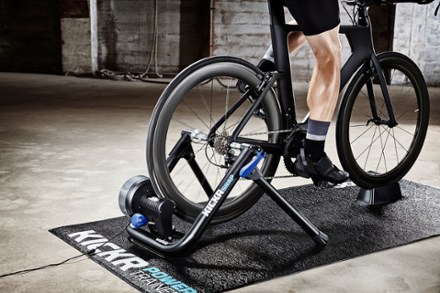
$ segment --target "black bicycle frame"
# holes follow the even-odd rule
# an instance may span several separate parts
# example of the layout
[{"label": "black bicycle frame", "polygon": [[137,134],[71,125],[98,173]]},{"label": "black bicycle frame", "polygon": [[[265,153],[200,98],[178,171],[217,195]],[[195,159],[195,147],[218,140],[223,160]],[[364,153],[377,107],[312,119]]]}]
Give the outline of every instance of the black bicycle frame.
[{"label": "black bicycle frame", "polygon": [[[271,30],[272,42],[276,67],[278,74],[278,97],[281,107],[281,113],[283,117],[290,117],[285,122],[284,128],[289,129],[292,125],[297,123],[295,101],[293,94],[288,47],[286,41],[290,32],[297,31],[301,31],[300,26],[286,24],[284,10],[282,1],[272,0],[268,0],[269,9],[271,18]],[[340,27],[340,33],[346,35],[352,52],[352,54],[342,67],[341,74],[340,92],[342,90],[353,75],[364,63],[370,62],[378,77],[390,119],[390,127],[396,124],[384,76],[374,50],[371,33],[371,28],[366,7],[358,6],[358,24],[350,26],[344,25]],[[372,106],[373,115],[375,115],[375,97],[370,95],[370,102]]]},{"label": "black bicycle frame", "polygon": [[[288,130],[298,124],[296,114],[296,108],[290,68],[290,62],[287,41],[289,33],[295,31],[301,31],[300,26],[286,24],[285,19],[284,8],[281,1],[272,0],[268,0],[271,22],[270,24],[276,71],[277,72],[271,73],[270,79],[265,78],[262,82],[264,85],[259,93],[259,97],[255,99],[253,106],[248,111],[231,136],[231,141],[242,143],[252,144],[261,146],[266,152],[281,155],[284,149],[283,144],[259,141],[239,136],[241,131],[248,122],[254,111],[272,86],[276,81],[278,85],[278,97],[281,115],[283,118],[283,129]],[[368,81],[367,85],[371,111],[374,123],[387,125],[392,128],[397,125],[395,118],[388,91],[385,78],[375,52],[372,37],[371,28],[366,6],[359,4],[357,25],[346,25],[340,26],[340,33],[345,35],[352,51],[350,56],[341,69],[341,73],[340,92],[359,68],[366,64],[371,68],[379,82],[389,117],[388,121],[383,120],[378,116],[376,104],[376,98],[372,90],[372,80]],[[217,129],[227,118],[233,110],[232,109],[211,129],[210,134],[214,134]],[[250,93],[246,93],[246,98]]]},{"label": "black bicycle frame", "polygon": [[[242,177],[252,180],[257,184],[296,222],[308,233],[319,247],[324,247],[329,238],[317,228],[282,197],[280,193],[263,177],[257,167],[258,161],[248,163],[253,155],[256,161],[257,154],[263,152],[281,154],[284,148],[283,143],[271,143],[254,140],[248,140],[239,136],[239,134],[272,86],[276,81],[278,85],[278,96],[284,123],[283,127],[287,130],[297,124],[290,69],[289,54],[286,42],[289,32],[300,30],[298,26],[285,24],[284,8],[280,0],[268,0],[271,22],[271,29],[276,67],[276,73],[268,73],[263,79],[258,88],[258,96],[251,108],[244,117],[231,137],[231,142],[246,142],[250,145],[242,144],[240,154],[215,190],[207,183],[201,170],[194,158],[194,153],[190,144],[191,140],[190,133],[182,131],[182,137],[171,152],[167,161],[169,170],[173,169],[177,162],[182,158],[186,159],[207,194],[209,199],[202,211],[186,234],[178,240],[171,243],[145,231],[130,226],[126,229],[131,237],[157,252],[168,254],[180,254],[190,247],[199,239],[230,192],[237,181]],[[359,6],[358,14],[359,18],[358,25],[352,26],[341,26],[340,32],[346,35],[353,53],[342,68],[340,89],[342,89],[357,70],[367,63],[376,74],[380,84],[390,118],[389,124],[395,123],[394,117],[386,86],[386,82],[372,44],[371,31],[365,6]],[[249,90],[240,101],[230,109],[213,128],[216,128],[227,119],[236,108],[241,103],[249,97]],[[372,92],[372,80],[367,84],[373,118],[376,113],[375,98]],[[208,137],[216,131],[212,129]],[[377,123],[386,123],[382,121],[373,121]]]}]

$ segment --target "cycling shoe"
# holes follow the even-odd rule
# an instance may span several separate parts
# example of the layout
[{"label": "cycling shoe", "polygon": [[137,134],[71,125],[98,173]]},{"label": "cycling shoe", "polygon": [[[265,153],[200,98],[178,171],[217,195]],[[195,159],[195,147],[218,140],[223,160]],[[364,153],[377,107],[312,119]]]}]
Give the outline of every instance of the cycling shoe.
[{"label": "cycling shoe", "polygon": [[300,154],[298,154],[295,162],[293,166],[295,173],[299,176],[306,178],[311,178],[316,186],[323,187],[331,187],[337,184],[345,182],[349,179],[349,174],[333,165],[331,161],[326,154],[317,162],[313,162],[310,157],[306,155],[303,149],[301,149]]}]

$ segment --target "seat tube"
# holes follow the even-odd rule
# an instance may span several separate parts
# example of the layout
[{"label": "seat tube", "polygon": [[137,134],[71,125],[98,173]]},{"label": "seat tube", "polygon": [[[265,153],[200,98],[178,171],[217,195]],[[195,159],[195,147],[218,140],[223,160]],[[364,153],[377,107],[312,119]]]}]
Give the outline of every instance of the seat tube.
[{"label": "seat tube", "polygon": [[287,43],[287,39],[289,31],[285,22],[284,7],[283,9],[282,1],[276,0],[268,0],[269,9],[271,21],[270,27],[271,31],[272,44],[274,52],[275,66],[280,75],[280,79],[278,81],[278,87],[279,91],[278,96],[282,109],[283,115],[286,115],[291,118],[291,121],[287,121],[290,125],[284,125],[289,128],[292,123],[296,122],[295,103],[293,95],[293,91],[290,70],[290,64],[288,47]]}]

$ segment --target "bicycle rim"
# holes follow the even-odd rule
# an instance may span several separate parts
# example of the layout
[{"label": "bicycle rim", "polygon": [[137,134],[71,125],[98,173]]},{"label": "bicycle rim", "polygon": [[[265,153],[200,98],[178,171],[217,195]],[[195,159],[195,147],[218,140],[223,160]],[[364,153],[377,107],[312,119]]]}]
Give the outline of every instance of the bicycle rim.
[{"label": "bicycle rim", "polygon": [[[153,139],[154,165],[155,178],[163,195],[175,201],[178,215],[187,220],[194,220],[198,215],[201,209],[212,195],[207,189],[215,190],[230,166],[226,158],[232,159],[239,154],[238,150],[229,149],[230,136],[252,104],[249,99],[242,99],[243,95],[236,87],[238,80],[243,80],[254,88],[258,85],[259,80],[255,73],[248,68],[232,63],[221,62],[217,64],[211,64],[189,74],[171,91],[158,116]],[[213,221],[220,222],[234,218],[249,208],[261,196],[262,192],[251,180],[239,180],[229,196],[216,215]],[[242,131],[240,136],[263,141],[276,142],[278,136],[267,132],[279,129],[280,121],[278,108],[274,97],[269,93],[263,104],[264,117],[253,115]],[[166,160],[178,142],[182,140],[182,133],[186,133],[194,138],[186,141],[185,155],[179,155],[175,166],[170,170]],[[259,166],[263,174],[270,176],[275,172],[279,157],[270,154]],[[243,103],[219,126],[209,140],[200,139],[207,136],[215,124],[232,107],[241,99]],[[236,153],[231,156],[226,155],[231,151]],[[195,163],[199,171],[193,169]]]},{"label": "bicycle rim", "polygon": [[387,86],[394,112],[398,125],[392,128],[384,123],[374,123],[370,103],[371,92],[368,91],[368,83],[370,83],[375,98],[378,115],[384,121],[390,120],[378,80],[374,78],[371,70],[365,70],[354,83],[353,87],[343,108],[342,123],[339,128],[338,147],[341,163],[348,172],[355,183],[364,188],[372,188],[396,182],[402,178],[411,168],[420,152],[423,145],[429,118],[429,101],[425,83],[421,74],[416,66],[411,61],[396,54],[390,54],[389,56],[385,55],[380,62],[387,82]]}]

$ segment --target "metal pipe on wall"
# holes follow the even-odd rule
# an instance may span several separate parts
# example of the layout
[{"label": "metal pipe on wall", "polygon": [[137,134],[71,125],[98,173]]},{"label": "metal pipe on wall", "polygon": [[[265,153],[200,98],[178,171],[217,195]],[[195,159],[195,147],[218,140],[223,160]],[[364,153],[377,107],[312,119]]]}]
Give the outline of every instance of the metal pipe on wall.
[{"label": "metal pipe on wall", "polygon": [[98,64],[98,46],[99,48],[98,39],[98,25],[97,0],[89,0],[90,14],[90,24],[91,46],[91,62],[92,74],[96,73],[99,69]]}]

